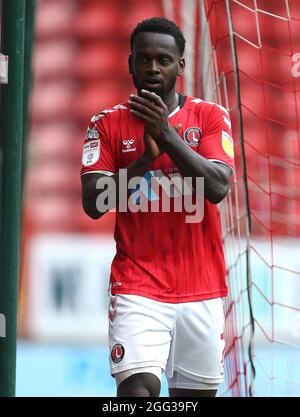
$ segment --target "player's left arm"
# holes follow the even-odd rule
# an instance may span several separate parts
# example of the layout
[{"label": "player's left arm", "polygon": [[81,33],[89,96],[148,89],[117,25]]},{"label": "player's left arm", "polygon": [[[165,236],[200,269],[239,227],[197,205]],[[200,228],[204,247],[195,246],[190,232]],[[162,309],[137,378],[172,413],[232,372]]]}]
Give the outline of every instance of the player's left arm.
[{"label": "player's left arm", "polygon": [[[208,158],[196,152],[186,143],[181,138],[168,122],[168,109],[160,97],[154,93],[146,91],[142,91],[140,96],[132,96],[129,103],[130,104],[132,113],[144,121],[145,125],[152,137],[156,140],[160,147],[166,151],[185,177],[192,177],[194,180],[201,177],[204,178],[204,189],[205,197],[211,202],[216,204],[223,200],[228,192],[230,184],[230,178],[232,174],[232,168],[221,161],[213,161],[209,159],[220,159],[214,157]],[[221,115],[221,119],[214,122],[212,126],[211,130],[205,139],[204,154],[206,153],[206,149],[209,137],[215,137],[219,129],[220,141],[222,141],[222,123],[224,123]]]}]

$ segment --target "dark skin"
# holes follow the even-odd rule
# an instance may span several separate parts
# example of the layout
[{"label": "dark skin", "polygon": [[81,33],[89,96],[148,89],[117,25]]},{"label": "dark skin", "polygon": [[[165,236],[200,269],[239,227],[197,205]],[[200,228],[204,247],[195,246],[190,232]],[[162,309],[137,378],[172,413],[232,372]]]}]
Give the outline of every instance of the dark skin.
[{"label": "dark skin", "polygon": [[[129,60],[129,70],[137,90],[137,94],[131,95],[128,101],[128,105],[132,114],[144,122],[145,127],[144,142],[145,147],[144,152],[139,158],[127,167],[128,182],[134,176],[143,176],[151,167],[154,161],[165,151],[169,155],[184,176],[193,178],[204,177],[206,199],[215,204],[221,201],[228,193],[230,177],[232,173],[230,168],[224,164],[209,161],[190,148],[177,133],[181,129],[181,124],[171,128],[167,117],[178,105],[178,95],[176,91],[176,80],[184,72],[185,62],[179,51],[175,40],[171,35],[146,32],[137,34]],[[155,375],[142,373],[133,375],[121,383],[118,388],[117,396],[159,396],[160,388],[160,381]],[[96,209],[96,199],[100,192],[96,188],[96,182],[103,175],[95,173],[82,176],[82,198],[84,210],[91,218],[96,219],[104,215]],[[196,397],[215,396],[216,390],[203,390],[169,389],[170,396],[192,396]],[[118,192],[119,174],[115,173],[113,177],[117,185]]]}]

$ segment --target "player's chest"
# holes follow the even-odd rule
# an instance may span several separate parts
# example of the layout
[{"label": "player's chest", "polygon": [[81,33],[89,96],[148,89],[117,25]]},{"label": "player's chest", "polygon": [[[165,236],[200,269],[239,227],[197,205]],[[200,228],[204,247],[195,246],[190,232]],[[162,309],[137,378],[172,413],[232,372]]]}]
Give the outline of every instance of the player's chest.
[{"label": "player's chest", "polygon": [[[142,125],[134,130],[128,129],[125,131],[120,133],[115,142],[117,146],[116,152],[119,168],[124,168],[139,158],[145,152],[144,133],[144,126]],[[191,123],[182,124],[182,128],[178,133],[179,137],[194,151],[198,152],[198,150],[202,134],[201,123],[197,122]],[[163,169],[168,169],[176,166],[167,153],[165,152],[156,160],[154,164],[156,168]],[[177,122],[172,121],[171,125],[174,126]]]}]

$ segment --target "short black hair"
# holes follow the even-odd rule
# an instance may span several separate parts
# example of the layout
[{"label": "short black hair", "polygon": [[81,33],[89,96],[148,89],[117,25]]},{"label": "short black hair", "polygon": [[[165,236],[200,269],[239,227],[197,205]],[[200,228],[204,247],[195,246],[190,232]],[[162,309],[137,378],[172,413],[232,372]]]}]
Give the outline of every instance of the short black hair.
[{"label": "short black hair", "polygon": [[181,56],[183,55],[186,41],[180,28],[172,21],[165,18],[159,17],[155,17],[148,19],[144,20],[137,24],[137,25],[131,34],[130,40],[131,50],[133,49],[133,45],[136,37],[139,33],[144,32],[150,32],[167,34],[173,36],[175,40],[178,50]]}]

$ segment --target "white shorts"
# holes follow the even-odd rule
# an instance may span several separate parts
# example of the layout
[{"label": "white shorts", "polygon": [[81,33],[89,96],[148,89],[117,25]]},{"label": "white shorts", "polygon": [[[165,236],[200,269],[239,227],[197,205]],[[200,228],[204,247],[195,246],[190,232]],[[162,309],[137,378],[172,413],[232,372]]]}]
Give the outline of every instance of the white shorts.
[{"label": "white shorts", "polygon": [[[213,388],[223,381],[223,353],[225,344],[223,334],[224,321],[223,300],[219,298],[201,301],[181,303],[176,304],[160,302],[142,296],[118,294],[120,295],[110,295],[109,316],[109,339],[111,374],[115,376],[121,373],[129,375],[141,371],[154,369],[154,374],[158,375],[157,369],[164,371],[170,387],[201,389],[205,386]],[[191,380],[190,385],[186,382]],[[132,371],[128,373],[123,371]]]}]

